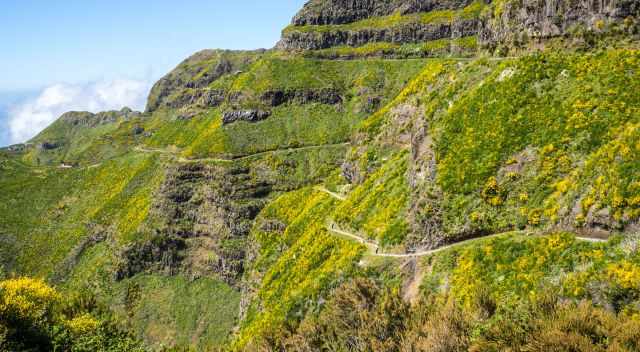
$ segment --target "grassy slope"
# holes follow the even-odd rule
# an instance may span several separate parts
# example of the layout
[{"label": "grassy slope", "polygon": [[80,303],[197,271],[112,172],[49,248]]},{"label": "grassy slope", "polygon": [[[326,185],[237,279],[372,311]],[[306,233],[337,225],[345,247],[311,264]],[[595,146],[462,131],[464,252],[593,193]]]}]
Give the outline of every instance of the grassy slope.
[{"label": "grassy slope", "polygon": [[469,310],[476,304],[482,295],[488,294],[490,299],[500,302],[495,316],[484,322],[485,328],[501,321],[511,324],[520,323],[511,315],[523,304],[540,304],[551,291],[568,300],[587,300],[610,309],[623,316],[638,317],[638,301],[640,297],[640,255],[638,251],[638,235],[626,238],[617,237],[606,243],[593,243],[577,241],[573,235],[564,233],[528,237],[515,233],[483,241],[467,246],[446,251],[424,259],[423,264],[427,269],[421,287],[422,295],[445,293]]},{"label": "grassy slope", "polygon": [[[233,346],[238,350],[284,325],[294,324],[319,303],[339,281],[352,275],[363,248],[330,235],[324,227],[329,217],[390,245],[401,243],[407,235],[407,203],[412,200],[407,180],[409,154],[396,138],[412,126],[397,125],[395,108],[408,103],[422,110],[434,138],[445,230],[452,235],[467,227],[492,231],[519,225],[542,226],[566,217],[579,199],[580,211],[570,216],[576,222],[584,221],[589,209],[610,208],[613,217],[628,222],[639,217],[640,189],[636,179],[640,154],[637,73],[639,62],[637,51],[614,50],[589,54],[545,54],[498,62],[481,59],[457,64],[450,60],[408,61],[363,60],[346,62],[274,57],[261,58],[244,73],[212,83],[211,87],[243,92],[243,107],[260,107],[259,96],[270,89],[333,88],[345,92],[345,103],[340,108],[319,104],[287,104],[273,109],[274,116],[257,124],[239,123],[223,127],[219,118],[226,106],[204,112],[189,121],[175,120],[176,112],[160,110],[140,123],[154,135],[144,143],[154,147],[176,146],[187,157],[237,156],[275,149],[349,141],[357,124],[364,120],[357,136],[364,143],[352,152],[369,175],[342,203],[310,188],[283,194],[263,210],[253,230],[257,255],[247,274],[255,288],[255,298]],[[0,254],[19,253],[13,270],[46,277],[88,233],[90,222],[111,228],[119,245],[142,239],[154,225],[147,216],[153,193],[163,175],[159,156],[131,153],[90,168],[67,170],[32,166],[12,158],[0,163],[0,210],[2,217],[0,232],[16,238]],[[434,274],[424,281],[427,289],[452,281],[452,292],[463,302],[472,300],[483,283],[502,295],[511,292],[526,298],[532,288],[561,275],[567,297],[588,297],[587,283],[609,280],[622,289],[638,290],[638,254],[631,255],[615,242],[604,245],[580,244],[565,235],[536,240],[499,240],[437,257]],[[131,327],[150,342],[215,346],[224,340],[235,320],[238,293],[213,279],[190,281],[144,274],[111,286],[109,269],[115,252],[110,242],[89,248],[72,274],[68,289],[84,289],[88,285],[120,310],[122,319],[131,319]],[[287,192],[309,182],[319,182],[338,167],[343,148],[313,152],[282,152],[258,158],[259,169],[275,170],[293,160],[298,164]],[[99,150],[101,135],[118,136],[113,144],[125,151],[131,124],[91,131],[96,139],[78,140],[68,155],[93,155],[92,162],[118,155],[114,153],[84,153],[88,150]],[[368,118],[359,108],[371,93],[381,96],[386,107]],[[535,157],[512,174],[503,170],[529,149]],[[202,326],[195,307],[201,308],[222,330]],[[284,232],[266,231],[260,225],[267,220],[277,220],[285,225]]]},{"label": "grassy slope", "polygon": [[202,349],[208,349],[220,345],[226,341],[230,332],[235,325],[240,298],[240,293],[222,282],[208,278],[192,281],[182,276],[168,277],[156,275],[142,275],[117,285],[117,297],[131,297],[137,293],[137,298],[123,299],[123,304],[115,310],[129,321],[134,331],[150,345],[181,346],[191,346]]},{"label": "grassy slope", "polygon": [[0,205],[3,216],[0,230],[15,237],[18,250],[15,271],[41,276],[50,275],[81,240],[89,235],[93,225],[115,226],[118,235],[114,240],[122,242],[129,241],[148,212],[152,190],[158,181],[157,168],[157,160],[154,156],[140,155],[130,155],[123,158],[107,162],[97,167],[80,169],[34,168],[28,167],[7,169],[3,170],[0,182],[3,191],[1,195]]},{"label": "grassy slope", "polygon": [[131,146],[137,144],[142,137],[134,135],[133,130],[135,126],[140,126],[143,122],[141,117],[136,117],[126,121],[122,116],[118,116],[115,122],[98,125],[93,127],[81,126],[75,126],[60,119],[56,121],[35,137],[30,142],[36,144],[47,142],[56,142],[60,144],[59,148],[44,151],[39,148],[31,148],[23,157],[23,161],[37,165],[57,165],[63,162],[80,163],[84,165],[92,165],[102,161],[120,156],[127,153]]},{"label": "grassy slope", "polygon": [[[12,160],[3,170],[1,179],[3,219],[0,232],[16,236],[12,246],[3,246],[3,258],[17,257],[10,271],[37,276],[69,275],[63,285],[67,292],[92,292],[99,301],[115,309],[116,316],[150,345],[215,347],[224,342],[235,323],[240,293],[219,280],[207,278],[191,281],[182,276],[164,277],[143,274],[118,283],[113,282],[113,268],[119,248],[134,241],[144,241],[154,226],[150,211],[153,194],[163,176],[161,159],[151,154],[130,154],[91,168],[61,169],[46,167],[35,169]],[[81,252],[76,265],[69,269],[61,263],[68,259],[76,246],[99,229],[110,234],[106,241],[89,247]],[[146,298],[134,301],[124,299],[134,286],[138,296]]]},{"label": "grassy slope", "polygon": [[635,86],[638,82],[631,78],[638,69],[638,51],[622,49],[585,54],[544,54],[497,62],[479,59],[462,65],[431,65],[390,104],[364,122],[361,129],[364,134],[363,145],[355,156],[363,169],[376,169],[388,162],[389,150],[400,150],[405,148],[392,140],[409,128],[394,121],[394,109],[405,104],[417,106],[424,113],[434,144],[434,151],[437,164],[437,188],[441,195],[437,205],[443,210],[444,230],[452,236],[457,233],[479,231],[497,231],[518,226],[581,226],[596,212],[607,208],[612,226],[622,226],[633,222],[639,218],[638,186],[634,176],[638,167],[637,138],[640,97]]},{"label": "grassy slope", "polygon": [[[354,271],[363,249],[360,245],[337,238],[328,233],[325,227],[327,218],[336,205],[336,201],[325,194],[309,188],[305,188],[279,197],[261,212],[252,233],[257,249],[257,257],[248,273],[250,282],[254,282],[256,294],[241,327],[240,333],[232,346],[233,350],[241,350],[248,345],[272,334],[285,325],[296,324],[307,311],[317,306],[322,296],[327,294],[331,288]],[[262,225],[266,221],[277,221],[285,226],[284,232],[265,230]]]},{"label": "grassy slope", "polygon": [[[407,127],[395,125],[394,109],[404,104],[417,104],[431,123],[439,172],[437,183],[444,192],[445,225],[454,230],[460,221],[475,221],[474,226],[490,231],[505,226],[492,217],[522,216],[522,206],[509,206],[509,192],[519,203],[546,204],[558,197],[558,181],[571,174],[575,179],[567,189],[597,187],[605,183],[609,189],[631,184],[638,166],[630,149],[636,146],[635,129],[630,123],[637,114],[635,91],[617,91],[635,70],[637,52],[621,50],[607,53],[533,56],[502,62],[479,60],[461,65],[453,65],[451,61],[435,61],[394,100],[362,125],[366,144],[357,146],[365,169],[372,169],[364,182],[348,193],[345,202],[334,200],[334,209],[325,212],[326,219],[332,218],[356,231],[388,242],[389,228],[401,228],[392,237],[404,238],[407,226],[393,226],[395,218],[401,224],[407,217],[404,199],[411,199],[406,183],[407,157],[402,152],[404,146],[394,141]],[[608,243],[596,244],[578,241],[570,234],[558,234],[528,238],[515,234],[449,250],[426,259],[424,264],[429,268],[422,285],[422,294],[445,294],[469,308],[488,290],[492,298],[503,303],[496,316],[482,323],[488,327],[510,317],[512,307],[533,302],[550,290],[560,291],[562,297],[573,299],[592,299],[601,304],[610,304],[631,315],[636,314],[640,274],[636,238],[616,238]],[[558,149],[572,152],[579,169],[558,169],[558,163],[548,158],[524,167],[517,176],[499,172],[517,152],[528,148],[539,148],[542,153],[553,153]],[[276,267],[283,247],[285,252],[297,240],[288,238],[288,230],[278,236],[256,231],[262,252],[255,264],[265,272]],[[575,101],[592,100],[606,126],[582,124],[576,133],[567,115],[573,116]],[[274,213],[271,207],[279,206],[283,213],[296,209],[306,212],[298,195],[291,194],[282,197],[266,209],[263,216],[289,224],[290,216]],[[268,327],[253,328],[254,316],[249,314],[247,330],[254,333],[254,343],[260,340],[260,330],[269,332]],[[530,119],[524,120],[505,106],[517,106],[528,111]],[[573,139],[590,146],[580,154],[570,145]],[[565,134],[580,133],[592,136],[592,144]],[[458,183],[446,184],[448,175],[462,175]],[[604,108],[613,108],[606,101],[617,102],[612,106],[626,109],[608,113]],[[508,84],[506,80],[517,80],[518,73],[526,78],[522,83]],[[606,88],[594,90],[592,83],[606,81]],[[612,174],[622,178],[607,184],[605,179]],[[239,336],[239,346],[247,343],[246,333]],[[258,298],[269,288],[257,286]],[[289,276],[285,273],[277,282],[284,284]],[[467,189],[462,180],[476,181]],[[592,165],[599,168],[591,172],[582,173]],[[550,139],[562,141],[550,148]],[[287,304],[276,305],[286,313]],[[529,199],[519,187],[527,187]],[[525,218],[533,227],[541,224]],[[304,261],[308,257],[302,257],[289,265]],[[266,312],[274,309],[270,302]],[[455,203],[461,197],[469,200]],[[270,322],[272,327],[282,323]]]},{"label": "grassy slope", "polygon": [[412,76],[418,73],[424,62],[418,61],[387,61],[381,60],[340,62],[297,58],[281,58],[274,55],[258,61],[242,74],[213,82],[211,88],[222,89],[242,93],[243,100],[239,103],[242,108],[264,108],[259,97],[267,91],[280,90],[297,90],[330,88],[340,91],[344,99],[344,104],[337,106],[315,103],[302,105],[298,104],[286,104],[270,109],[273,116],[259,123],[240,122],[224,126],[221,122],[222,112],[232,108],[226,105],[206,112],[188,121],[173,119],[171,112],[157,111],[147,125],[154,134],[147,142],[150,146],[159,147],[174,145],[184,150],[184,155],[190,157],[215,156],[240,156],[270,150],[313,145],[332,144],[347,141],[353,129],[366,115],[362,110],[369,97],[381,98],[383,102],[392,98]]},{"label": "grassy slope", "polygon": [[[223,342],[237,319],[239,293],[217,280],[203,279],[191,282],[180,276],[166,278],[144,274],[117,283],[113,282],[112,271],[119,248],[133,241],[143,241],[151,234],[155,225],[148,212],[153,202],[153,194],[163,178],[164,160],[170,157],[152,153],[131,153],[132,146],[142,141],[130,131],[138,124],[154,134],[144,142],[152,147],[179,146],[188,157],[249,154],[290,147],[341,143],[348,140],[353,128],[366,114],[355,112],[366,97],[351,97],[366,91],[388,100],[401,88],[403,83],[420,70],[421,62],[372,62],[367,65],[357,62],[325,62],[305,59],[269,58],[258,63],[237,79],[221,83],[242,91],[249,97],[243,104],[249,108],[264,91],[272,89],[310,89],[330,87],[344,91],[348,100],[343,108],[352,111],[346,114],[333,106],[318,104],[299,105],[288,104],[274,109],[274,114],[269,120],[256,124],[241,123],[224,127],[220,123],[221,109],[214,109],[188,121],[176,120],[174,111],[161,109],[145,118],[92,128],[74,127],[59,121],[42,133],[38,140],[64,140],[63,147],[53,151],[30,150],[25,163],[14,158],[4,163],[0,181],[4,190],[1,201],[4,214],[1,232],[13,235],[12,247],[6,246],[8,259],[19,253],[12,271],[40,276],[69,275],[64,285],[68,291],[91,291],[101,301],[115,309],[118,316],[151,345],[189,345],[210,348]],[[276,182],[276,190],[291,190],[312,182],[318,182],[338,167],[347,147],[343,144],[304,150],[288,150],[248,158],[237,163],[254,168],[257,178]],[[108,240],[84,249],[72,270],[60,269],[70,252],[97,229],[110,233]],[[78,161],[82,166],[74,168],[35,167],[37,157],[42,162]],[[332,272],[333,263],[344,263],[345,269],[354,262],[336,251],[334,258],[316,270]],[[327,234],[324,241],[317,244],[316,252],[305,254],[311,257],[330,248],[342,248]],[[193,311],[208,301],[206,323]],[[130,303],[132,286],[139,296],[150,299]],[[310,293],[298,293],[291,298],[289,304],[294,304]],[[256,321],[270,321],[277,314],[260,316]],[[289,80],[297,71],[299,80]],[[314,238],[318,232],[305,234]],[[342,251],[352,250],[348,244]]]},{"label": "grassy slope", "polygon": [[401,244],[405,237],[408,229],[407,219],[404,215],[408,208],[408,200],[409,189],[406,181],[407,161],[407,153],[401,153],[395,155],[363,183],[350,192],[348,198],[336,207],[333,217],[338,224],[363,233],[367,237],[374,239],[384,246]]}]

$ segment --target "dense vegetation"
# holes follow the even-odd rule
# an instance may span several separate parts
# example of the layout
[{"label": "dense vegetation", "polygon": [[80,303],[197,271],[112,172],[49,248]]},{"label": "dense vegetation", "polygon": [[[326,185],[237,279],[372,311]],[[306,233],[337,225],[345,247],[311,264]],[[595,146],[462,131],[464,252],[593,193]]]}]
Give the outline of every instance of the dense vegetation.
[{"label": "dense vegetation", "polygon": [[[66,114],[27,144],[0,150],[0,351],[140,351],[144,350],[321,351],[640,351],[640,180],[640,63],[634,17],[615,22],[597,22],[590,30],[581,23],[565,36],[487,43],[489,26],[417,43],[372,40],[361,46],[348,44],[307,51],[266,50],[250,51],[205,50],[192,56],[153,86],[145,113],[124,110],[96,114],[78,112]],[[361,17],[336,24],[289,26],[283,35],[367,35],[388,29],[451,28],[468,19],[473,26],[517,25],[502,18],[517,11],[523,16],[537,9],[512,1],[453,3],[434,10]]]},{"label": "dense vegetation", "polygon": [[115,351],[144,351],[143,346],[125,332],[120,331],[104,310],[97,306],[90,296],[76,293],[72,296],[65,296],[42,281],[24,278],[0,280],[0,351],[7,351]]},{"label": "dense vegetation", "polygon": [[573,236],[565,234],[528,238],[512,234],[428,257],[419,264],[424,275],[420,294],[412,304],[407,302],[397,281],[388,277],[397,277],[397,273],[375,277],[359,275],[336,289],[322,311],[309,314],[300,324],[276,334],[277,338],[262,341],[262,348],[289,351],[342,350],[413,351],[636,351],[640,347],[638,302],[640,290],[637,279],[640,267],[637,237],[624,240],[619,238],[606,244],[591,244],[577,241]]}]

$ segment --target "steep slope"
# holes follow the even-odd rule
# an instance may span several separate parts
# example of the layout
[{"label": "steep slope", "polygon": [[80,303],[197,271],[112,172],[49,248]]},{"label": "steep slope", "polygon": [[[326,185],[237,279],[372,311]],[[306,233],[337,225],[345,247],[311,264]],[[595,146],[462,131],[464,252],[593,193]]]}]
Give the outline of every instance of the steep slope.
[{"label": "steep slope", "polygon": [[[191,345],[209,349],[225,342],[237,321],[239,301],[247,252],[249,231],[258,212],[277,195],[319,182],[338,169],[344,157],[352,130],[370,112],[389,101],[421,69],[422,62],[325,62],[285,56],[275,52],[203,52],[186,61],[153,88],[147,112],[67,113],[28,144],[3,151],[2,202],[3,263],[7,271],[48,277],[71,291],[91,292],[97,300],[110,307],[118,319],[150,345]],[[224,92],[218,106],[202,105],[199,100],[183,97],[210,91]],[[216,69],[228,57],[244,64],[242,72]],[[191,83],[210,72],[225,72],[193,89]],[[270,113],[261,121],[244,120],[244,116],[262,111]],[[196,310],[207,297],[215,297],[202,316]]]},{"label": "steep slope", "polygon": [[[634,352],[634,336],[619,331],[636,331],[640,290],[640,256],[637,233],[640,229],[640,135],[640,54],[638,50],[638,7],[635,1],[491,1],[312,0],[296,15],[275,50],[250,51],[205,50],[188,58],[153,86],[145,112],[67,113],[27,144],[0,149],[0,263],[7,274],[43,277],[67,294],[82,293],[107,310],[116,322],[156,351],[164,346],[202,350],[336,350],[350,346],[351,350],[497,350],[554,346],[568,333],[585,348],[594,345]],[[553,324],[572,315],[597,316],[594,333]],[[377,255],[420,252],[479,238],[421,258]]]},{"label": "steep slope", "polygon": [[[631,88],[636,82],[638,55],[636,50],[612,50],[605,53],[587,54],[535,55],[498,62],[483,60],[456,65],[436,65],[425,70],[396,101],[366,121],[363,126],[360,145],[352,153],[348,175],[358,182],[372,166],[388,163],[384,158],[395,150],[410,150],[410,169],[406,182],[412,186],[412,197],[407,206],[412,222],[411,237],[423,245],[438,246],[449,241],[490,232],[533,226],[578,231],[598,236],[621,230],[635,231],[638,217],[634,199],[636,153],[632,151],[639,99],[632,89],[617,90],[624,85]],[[353,208],[345,213],[353,214]]]}]

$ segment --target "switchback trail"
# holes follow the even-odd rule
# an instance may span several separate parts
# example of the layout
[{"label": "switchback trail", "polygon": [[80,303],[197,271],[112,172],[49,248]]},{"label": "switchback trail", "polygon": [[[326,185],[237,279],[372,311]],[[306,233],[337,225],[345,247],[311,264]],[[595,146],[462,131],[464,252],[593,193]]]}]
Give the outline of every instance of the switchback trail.
[{"label": "switchback trail", "polygon": [[180,163],[199,162],[230,162],[239,161],[274,153],[293,151],[299,151],[333,147],[350,145],[350,141],[341,143],[318,145],[299,147],[295,147],[265,151],[257,153],[227,159],[219,158],[201,158],[191,159],[179,156],[179,151],[172,151],[164,149],[152,149],[139,146],[137,146],[133,149],[138,152],[147,153],[154,153],[170,155],[176,158]]},{"label": "switchback trail", "polygon": [[[498,237],[508,233],[500,233],[487,236],[469,239],[454,243],[434,249],[422,251],[414,253],[399,254],[389,253],[380,253],[380,247],[378,243],[372,240],[365,239],[361,236],[351,232],[346,231],[340,228],[331,220],[326,226],[327,231],[330,233],[351,239],[360,243],[366,246],[372,256],[392,258],[413,258],[431,255],[445,250],[483,240]],[[315,189],[325,193],[338,200],[343,201],[347,198],[337,194],[321,186],[317,186]],[[576,240],[594,243],[600,243],[605,242],[608,240],[595,238],[579,237],[576,236]]]},{"label": "switchback trail", "polygon": [[[325,227],[329,232],[350,238],[363,244],[369,249],[371,255],[379,257],[398,258],[412,258],[430,255],[452,248],[483,240],[498,237],[508,233],[502,233],[465,240],[431,250],[427,250],[414,253],[399,254],[385,253],[379,253],[379,245],[375,242],[371,240],[367,240],[356,234],[345,231],[337,227],[335,223],[331,222]],[[594,243],[608,242],[604,239],[600,239],[580,237],[576,236],[576,240]]]},{"label": "switchback trail", "polygon": [[343,196],[333,192],[329,190],[322,186],[317,186],[313,188],[321,192],[323,192],[338,200],[343,201],[347,200],[345,199],[347,198]]}]

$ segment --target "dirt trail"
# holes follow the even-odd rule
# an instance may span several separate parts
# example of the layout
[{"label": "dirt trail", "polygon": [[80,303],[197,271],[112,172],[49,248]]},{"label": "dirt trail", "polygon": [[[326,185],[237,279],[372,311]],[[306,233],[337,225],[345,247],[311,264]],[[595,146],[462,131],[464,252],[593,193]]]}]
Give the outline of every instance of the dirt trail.
[{"label": "dirt trail", "polygon": [[347,198],[337,193],[331,191],[322,186],[317,186],[313,188],[321,192],[323,192],[338,200],[343,201],[347,200],[345,199]]},{"label": "dirt trail", "polygon": [[292,151],[297,151],[317,149],[331,147],[351,145],[349,142],[340,143],[308,146],[279,149],[261,152],[233,158],[226,159],[220,158],[202,158],[190,159],[178,155],[180,151],[174,151],[163,149],[152,149],[139,146],[134,148],[135,151],[145,153],[155,153],[167,155],[170,155],[177,158],[178,162],[184,163],[195,162],[228,162],[239,161],[274,153]]},{"label": "dirt trail", "polygon": [[[431,255],[452,248],[475,242],[505,235],[507,233],[500,233],[487,236],[470,239],[454,243],[434,249],[421,251],[413,253],[398,254],[392,253],[381,253],[379,244],[372,240],[366,239],[359,235],[342,229],[331,220],[326,226],[326,229],[331,233],[349,238],[365,245],[369,249],[369,255],[378,257],[395,258],[413,258]],[[338,200],[344,201],[347,198],[330,191],[323,187],[318,186],[314,188],[329,195]],[[576,237],[577,240],[582,241],[596,243],[606,242],[607,240],[603,239],[580,237]]]},{"label": "dirt trail", "polygon": [[[341,229],[334,223],[330,222],[326,227],[329,232],[353,239],[367,246],[370,250],[370,255],[379,257],[396,258],[412,258],[425,256],[434,254],[448,249],[478,241],[492,238],[504,235],[506,233],[500,233],[488,236],[470,239],[462,241],[430,250],[426,250],[413,253],[398,254],[392,253],[381,253],[379,245],[375,242],[371,240],[367,240],[358,235]],[[606,240],[595,240],[592,242],[603,242]]]}]

